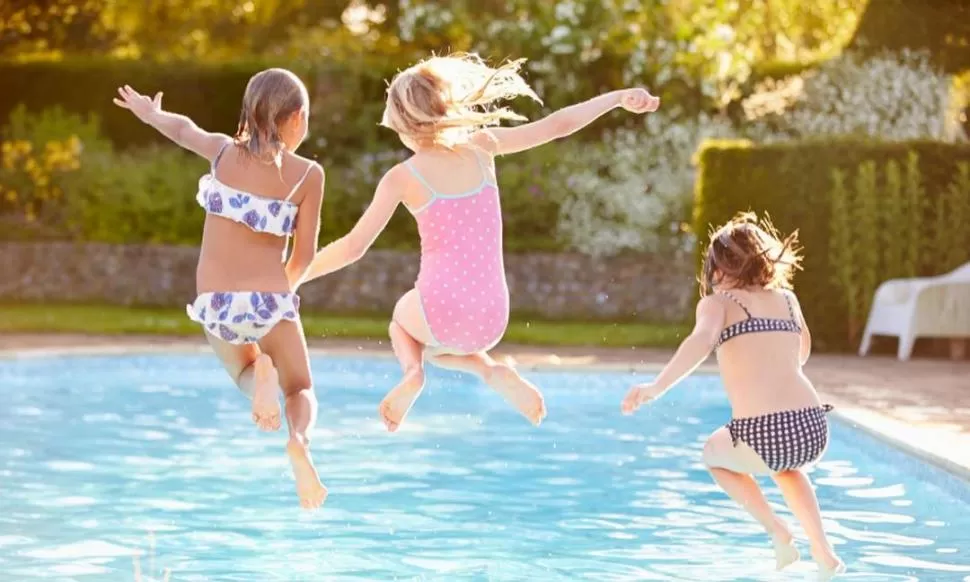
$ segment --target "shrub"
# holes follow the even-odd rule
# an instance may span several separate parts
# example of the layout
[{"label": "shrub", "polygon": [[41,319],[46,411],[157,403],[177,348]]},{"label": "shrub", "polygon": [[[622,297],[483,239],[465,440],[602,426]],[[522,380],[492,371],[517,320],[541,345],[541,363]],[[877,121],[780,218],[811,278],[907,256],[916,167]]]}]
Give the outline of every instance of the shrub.
[{"label": "shrub", "polygon": [[933,139],[947,141],[956,141],[964,138],[960,116],[966,103],[965,90],[959,80],[938,70],[925,53],[904,50],[898,53],[883,53],[864,59],[853,53],[822,63],[817,69],[782,79],[766,79],[741,103],[748,119],[762,119],[795,138],[852,135],[858,137],[875,137],[885,140]]},{"label": "shrub", "polygon": [[29,233],[42,234],[46,230],[44,218],[56,210],[69,190],[69,181],[80,172],[82,154],[104,151],[108,146],[98,135],[96,118],[85,119],[56,108],[37,116],[30,116],[24,107],[19,107],[11,114],[9,123],[0,133],[0,156],[2,160],[0,167],[0,218],[9,236],[21,236]]},{"label": "shrub", "polygon": [[611,255],[624,251],[670,251],[670,243],[679,241],[680,225],[688,219],[695,174],[693,155],[703,139],[731,137],[735,132],[727,121],[704,115],[691,119],[676,120],[663,113],[646,115],[642,129],[607,132],[601,144],[585,144],[572,150],[573,154],[562,167],[565,197],[559,213],[559,230],[561,238],[573,249],[592,255]]},{"label": "shrub", "polygon": [[[199,244],[205,215],[195,202],[198,178],[207,171],[207,162],[172,145],[145,145],[118,152],[101,137],[97,119],[85,119],[56,109],[33,115],[19,108],[4,131],[0,176],[0,239],[65,239],[117,243]],[[511,251],[563,249],[557,234],[556,220],[565,183],[556,169],[563,152],[561,143],[499,161],[498,175],[503,194],[506,248]],[[389,149],[382,153],[347,156],[346,162],[326,164],[327,180],[320,239],[325,242],[344,235],[356,222],[370,202],[379,179],[388,169],[407,155],[405,151]],[[416,249],[419,242],[414,221],[402,207],[377,243],[382,248]]]},{"label": "shrub", "polygon": [[119,85],[128,84],[147,93],[164,91],[166,108],[191,116],[200,126],[210,130],[231,133],[236,129],[243,90],[250,76],[262,68],[261,63],[233,63],[215,66],[186,63],[159,64],[150,62],[103,59],[73,59],[59,62],[0,63],[0,75],[8,89],[0,92],[0,119],[6,119],[17,106],[24,105],[34,114],[58,106],[70,113],[95,116],[100,122],[103,135],[117,146],[145,145],[162,141],[154,130],[134,120],[131,115],[113,105],[112,100]]},{"label": "shrub", "polygon": [[[850,343],[848,322],[851,308],[858,321],[868,316],[857,306],[872,299],[865,296],[868,289],[891,276],[893,272],[906,275],[914,269],[917,275],[939,274],[970,258],[970,247],[965,242],[965,223],[952,222],[942,230],[947,242],[928,246],[926,240],[938,240],[942,220],[933,218],[942,198],[946,216],[953,207],[967,208],[970,193],[959,165],[970,163],[970,145],[919,141],[884,143],[846,139],[755,146],[749,142],[708,142],[700,152],[700,174],[696,188],[693,231],[702,236],[711,225],[721,224],[740,210],[767,211],[780,231],[798,230],[805,249],[804,271],[794,281],[820,349],[846,348]],[[880,230],[891,220],[898,223],[889,226],[901,240],[895,250],[885,247],[888,234]],[[880,270],[887,256],[902,256],[903,264],[886,274]],[[941,254],[938,247],[952,248],[952,254]],[[890,161],[897,163],[900,170],[887,170]],[[698,246],[698,257],[707,243],[705,237]],[[858,287],[841,288],[838,279]],[[899,193],[903,195],[896,201],[886,199]],[[885,203],[903,210],[883,209]],[[890,181],[901,180],[899,187]]]}]

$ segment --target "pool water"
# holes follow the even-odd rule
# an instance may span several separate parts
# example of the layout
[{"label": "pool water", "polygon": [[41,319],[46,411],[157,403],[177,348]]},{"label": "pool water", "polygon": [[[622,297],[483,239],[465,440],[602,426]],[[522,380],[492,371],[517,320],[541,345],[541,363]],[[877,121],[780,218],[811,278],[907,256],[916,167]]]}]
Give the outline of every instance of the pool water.
[{"label": "pool water", "polygon": [[[376,415],[377,402],[398,377],[397,364],[382,358],[316,359],[313,365],[322,403],[314,455],[331,495],[323,511],[309,513],[299,510],[283,450],[285,433],[261,434],[250,425],[248,407],[211,355],[0,359],[0,533],[0,580],[133,581],[133,554],[140,553],[141,580],[159,580],[168,568],[173,581],[370,580],[605,580],[721,581],[814,580],[815,567],[806,560],[783,574],[774,574],[771,550],[760,528],[715,487],[699,461],[704,438],[727,419],[728,408],[715,377],[696,377],[635,418],[619,415],[619,402],[634,376],[618,373],[530,373],[545,390],[550,417],[535,430],[473,378],[438,370],[431,372],[427,389],[399,434],[387,435]],[[970,486],[838,423],[826,458],[812,473],[832,540],[850,567],[850,580],[970,580]],[[778,490],[769,486],[768,497],[787,518]]]}]

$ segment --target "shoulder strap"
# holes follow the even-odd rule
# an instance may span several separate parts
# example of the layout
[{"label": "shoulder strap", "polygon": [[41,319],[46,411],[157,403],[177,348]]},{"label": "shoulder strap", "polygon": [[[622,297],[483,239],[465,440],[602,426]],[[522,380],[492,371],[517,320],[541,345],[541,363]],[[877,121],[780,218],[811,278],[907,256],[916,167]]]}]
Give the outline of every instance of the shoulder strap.
[{"label": "shoulder strap", "polygon": [[727,297],[739,306],[746,314],[747,318],[751,319],[752,315],[743,303],[737,298],[732,294],[726,291],[720,291],[719,293]]},{"label": "shoulder strap", "polygon": [[797,325],[799,325],[799,322],[795,315],[791,298],[791,292],[782,288],[781,292],[784,297],[787,305],[791,320]]},{"label": "shoulder strap", "polygon": [[213,160],[211,166],[212,171],[215,170],[225,151],[232,142],[227,140],[222,146]]},{"label": "shoulder strap", "polygon": [[409,159],[404,162],[404,164],[420,183],[434,196],[438,196],[437,192],[418,171],[413,165],[410,159]]},{"label": "shoulder strap", "polygon": [[303,184],[308,176],[314,165],[315,164],[310,163],[307,168],[304,174],[294,186],[288,195],[284,199],[284,201],[289,201],[291,198]]},{"label": "shoulder strap", "polygon": [[487,162],[483,160],[482,156],[480,152],[480,148],[474,147],[470,149],[475,157],[480,169],[482,173],[483,181],[489,179],[489,170]]}]

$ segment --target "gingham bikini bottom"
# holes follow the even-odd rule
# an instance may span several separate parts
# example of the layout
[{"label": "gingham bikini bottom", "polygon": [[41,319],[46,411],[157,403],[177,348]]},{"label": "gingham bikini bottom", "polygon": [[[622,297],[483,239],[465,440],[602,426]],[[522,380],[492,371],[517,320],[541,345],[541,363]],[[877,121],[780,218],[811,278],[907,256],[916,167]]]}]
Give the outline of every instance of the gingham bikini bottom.
[{"label": "gingham bikini bottom", "polygon": [[785,411],[754,417],[732,419],[726,426],[736,447],[741,440],[757,453],[771,470],[777,472],[799,469],[817,462],[823,455],[828,445],[829,429],[825,414],[833,409],[830,405]]}]

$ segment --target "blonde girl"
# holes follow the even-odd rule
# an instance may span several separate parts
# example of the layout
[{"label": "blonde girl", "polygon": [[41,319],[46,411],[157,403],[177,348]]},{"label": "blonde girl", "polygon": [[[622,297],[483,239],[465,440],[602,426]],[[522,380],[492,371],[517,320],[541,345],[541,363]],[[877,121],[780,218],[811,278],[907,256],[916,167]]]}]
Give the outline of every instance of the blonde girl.
[{"label": "blonde girl", "polygon": [[398,205],[403,204],[417,221],[421,246],[421,265],[415,287],[398,300],[389,329],[393,350],[402,368],[404,378],[384,398],[378,410],[389,431],[396,431],[425,385],[424,357],[439,366],[473,373],[498,392],[532,423],[538,425],[547,412],[540,391],[506,364],[494,361],[488,353],[502,338],[509,320],[509,294],[504,270],[501,209],[494,162],[496,156],[524,151],[572,134],[618,106],[637,114],[656,110],[660,101],[639,88],[611,92],[556,112],[539,121],[510,128],[492,127],[504,120],[525,119],[496,103],[519,96],[540,100],[518,73],[522,60],[493,68],[472,54],[429,58],[398,74],[389,85],[382,125],[396,132],[404,145],[414,153],[408,160],[390,169],[379,182],[373,201],[350,233],[321,250],[311,262],[307,280],[324,276],[360,259],[385,227]]},{"label": "blonde girl", "polygon": [[800,559],[789,526],[773,512],[752,475],[770,475],[783,493],[785,501],[808,535],[812,555],[819,567],[819,580],[826,580],[845,570],[824,532],[816,495],[804,470],[820,460],[827,448],[829,431],[825,413],[831,408],[821,404],[818,394],[802,369],[811,351],[811,337],[796,296],[791,290],[791,279],[800,262],[796,233],[781,239],[768,221],[758,221],[755,215],[745,212],[713,232],[705,257],[701,287],[703,296],[697,306],[695,327],[654,382],[632,387],[622,404],[622,412],[631,414],[644,403],[655,401],[704,362],[712,351],[716,352],[723,384],[732,409],[732,421],[712,434],[703,450],[703,460],[718,485],[763,526],[773,540],[778,570]]},{"label": "blonde girl", "polygon": [[[268,69],[253,76],[246,87],[238,129],[235,136],[206,132],[186,117],[161,110],[161,92],[152,99],[124,85],[114,102],[182,147],[211,161],[211,171],[200,180],[197,200],[206,215],[197,273],[197,299],[187,307],[188,316],[202,326],[210,345],[241,391],[252,400],[252,419],[262,430],[278,430],[281,425],[280,393],[282,389],[290,437],[286,449],[291,462],[301,505],[307,508],[319,507],[327,496],[309,453],[309,433],[315,422],[317,408],[305,339],[299,316],[299,298],[295,293],[295,283],[303,277],[315,251],[325,176],[321,166],[294,153],[307,134],[309,100],[305,85],[292,73],[282,69]],[[292,254],[286,257],[290,237],[294,239]]]}]

